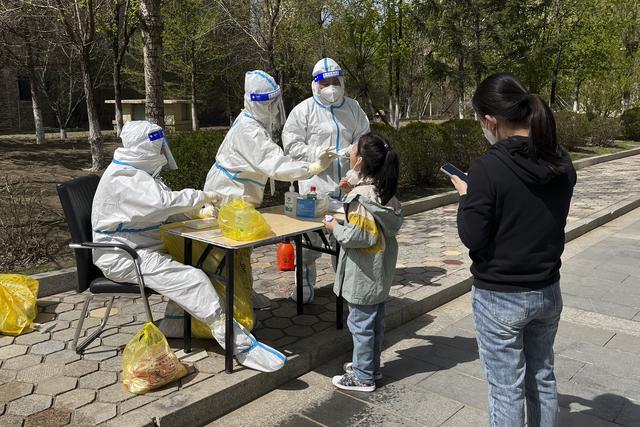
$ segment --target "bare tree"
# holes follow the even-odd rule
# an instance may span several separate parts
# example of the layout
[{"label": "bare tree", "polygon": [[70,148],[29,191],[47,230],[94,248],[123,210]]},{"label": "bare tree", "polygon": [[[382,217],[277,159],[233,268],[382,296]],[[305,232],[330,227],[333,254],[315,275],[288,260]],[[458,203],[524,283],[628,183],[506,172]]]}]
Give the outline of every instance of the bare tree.
[{"label": "bare tree", "polygon": [[37,145],[45,143],[44,121],[42,111],[42,101],[41,86],[39,78],[37,56],[37,47],[41,39],[34,29],[38,27],[38,22],[41,22],[41,16],[34,14],[24,14],[21,10],[19,2],[11,0],[0,3],[0,40],[2,40],[2,49],[9,60],[15,67],[25,69],[29,78],[32,107],[36,140]]},{"label": "bare tree", "polygon": [[163,24],[161,12],[161,4],[160,0],[140,0],[140,23],[144,46],[143,45],[144,63],[145,87],[145,115],[147,119],[161,126],[164,126],[163,70],[162,52],[163,48],[163,42],[162,38]]},{"label": "bare tree", "polygon": [[32,4],[40,8],[47,10],[57,17],[61,26],[59,35],[73,46],[75,55],[80,64],[82,75],[84,94],[87,111],[89,130],[89,140],[92,160],[91,171],[101,170],[104,165],[103,140],[96,107],[94,93],[94,83],[91,66],[91,51],[95,44],[96,28],[96,19],[97,9],[102,3],[95,4],[94,0],[33,0]]},{"label": "bare tree", "polygon": [[132,35],[137,31],[139,22],[137,18],[137,5],[129,0],[110,0],[111,12],[111,18],[107,23],[107,32],[110,38],[112,54],[113,82],[115,108],[116,130],[116,135],[119,136],[123,126],[122,103],[122,97],[121,93],[122,89],[122,68],[124,60]]},{"label": "bare tree", "polygon": [[[281,0],[251,0],[243,2],[245,7],[238,7],[238,2],[225,2],[221,0],[215,0],[219,7],[227,14],[234,24],[244,32],[254,43],[257,48],[261,61],[267,66],[267,71],[280,81],[280,75],[277,63],[276,52],[276,43],[278,35],[278,29],[282,21],[286,14]],[[240,16],[237,11],[242,11]]]}]

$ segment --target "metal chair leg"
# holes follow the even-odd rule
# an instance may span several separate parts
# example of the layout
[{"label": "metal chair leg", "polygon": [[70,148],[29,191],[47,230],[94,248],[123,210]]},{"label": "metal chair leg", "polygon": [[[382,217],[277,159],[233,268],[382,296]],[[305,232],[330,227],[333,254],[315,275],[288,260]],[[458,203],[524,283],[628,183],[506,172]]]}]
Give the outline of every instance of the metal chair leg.
[{"label": "metal chair leg", "polygon": [[[76,340],[74,340],[74,348],[77,354],[81,354],[83,350],[101,334],[108,321],[110,313],[115,297],[116,296],[112,296],[109,301],[104,315],[100,325],[91,335],[84,340],[77,346],[76,345],[77,338],[79,335],[79,329],[76,330]],[[88,307],[88,301],[83,308],[83,315],[85,314]],[[84,321],[84,315],[79,323],[79,327]]]},{"label": "metal chair leg", "polygon": [[89,294],[86,299],[82,309],[81,315],[78,321],[78,324],[76,329],[72,347],[73,351],[74,349],[79,355],[79,351],[77,351],[77,343],[82,330],[82,327],[84,323],[88,309],[88,307],[93,298],[93,294]]}]

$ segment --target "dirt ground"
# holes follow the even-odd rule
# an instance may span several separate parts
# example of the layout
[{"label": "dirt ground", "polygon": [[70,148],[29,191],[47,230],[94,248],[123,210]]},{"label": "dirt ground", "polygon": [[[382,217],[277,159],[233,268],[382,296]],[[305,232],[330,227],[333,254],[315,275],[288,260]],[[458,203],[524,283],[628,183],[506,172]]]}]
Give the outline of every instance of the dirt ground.
[{"label": "dirt ground", "polygon": [[[0,142],[0,203],[8,203],[6,182],[19,191],[25,190],[39,197],[38,207],[41,211],[41,237],[54,243],[48,248],[45,259],[41,259],[36,266],[13,266],[13,272],[22,269],[28,273],[74,266],[71,250],[67,246],[70,239],[56,190],[56,184],[91,173],[88,169],[91,164],[89,145],[86,139],[69,140],[65,142],[53,141],[39,146],[31,141],[20,138],[13,139],[3,138]],[[117,138],[107,135],[105,142],[105,162],[110,162],[113,152],[118,145]],[[0,273],[7,273],[8,266],[0,265]]]}]

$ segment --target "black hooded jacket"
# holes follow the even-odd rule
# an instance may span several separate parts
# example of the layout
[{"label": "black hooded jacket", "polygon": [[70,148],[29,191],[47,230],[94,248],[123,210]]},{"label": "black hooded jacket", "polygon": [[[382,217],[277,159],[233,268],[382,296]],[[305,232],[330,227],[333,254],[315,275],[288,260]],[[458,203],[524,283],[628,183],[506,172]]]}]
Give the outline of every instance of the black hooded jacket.
[{"label": "black hooded jacket", "polygon": [[528,158],[528,139],[524,137],[512,137],[495,143],[487,153],[473,162],[469,171],[467,195],[461,197],[457,217],[458,229],[461,240],[469,249],[473,263],[471,269],[477,287],[497,291],[523,291],[543,288],[558,281],[565,240],[564,231],[571,198],[576,181],[576,173],[568,153],[561,148],[561,159],[554,165],[542,160],[535,162]]}]

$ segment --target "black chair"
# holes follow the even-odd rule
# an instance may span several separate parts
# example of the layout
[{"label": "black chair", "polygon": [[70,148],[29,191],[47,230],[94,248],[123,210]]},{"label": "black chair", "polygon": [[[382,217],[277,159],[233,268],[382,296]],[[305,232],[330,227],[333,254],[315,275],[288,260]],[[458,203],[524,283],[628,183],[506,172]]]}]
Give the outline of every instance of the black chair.
[{"label": "black chair", "polygon": [[[79,354],[94,340],[101,334],[107,323],[113,302],[116,297],[134,297],[141,296],[145,307],[147,321],[154,322],[147,295],[157,293],[144,286],[144,279],[139,266],[139,256],[134,249],[124,244],[116,244],[96,243],[92,242],[91,215],[93,200],[100,178],[95,174],[75,179],[71,181],[57,185],[57,190],[70,232],[72,241],[69,246],[75,250],[79,293],[89,290],[77,327],[73,343],[73,349]],[[136,268],[137,284],[115,282],[105,278],[100,269],[93,264],[92,253],[93,248],[102,248],[119,249],[128,254],[132,259]],[[78,341],[90,302],[96,296],[105,296],[110,298],[104,316],[100,325],[93,333],[78,345]],[[190,337],[185,336],[185,351],[190,352]]]}]

